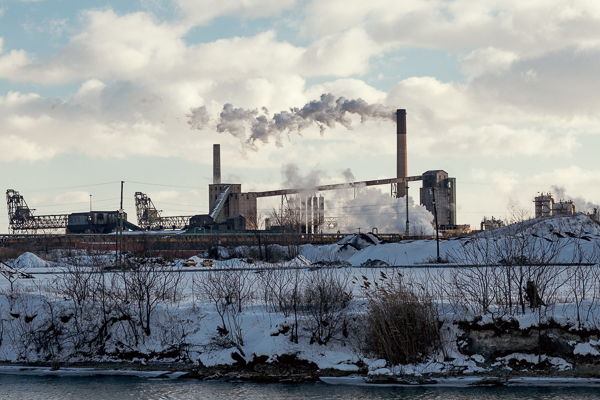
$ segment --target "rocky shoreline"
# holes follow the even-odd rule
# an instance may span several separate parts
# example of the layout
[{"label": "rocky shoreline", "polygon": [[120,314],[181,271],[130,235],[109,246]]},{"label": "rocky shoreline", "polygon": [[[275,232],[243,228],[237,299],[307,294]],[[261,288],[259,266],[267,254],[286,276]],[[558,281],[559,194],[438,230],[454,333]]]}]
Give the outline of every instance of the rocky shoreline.
[{"label": "rocky shoreline", "polygon": [[150,362],[97,362],[57,363],[38,362],[34,363],[0,362],[0,373],[39,375],[112,376],[133,376],[159,378],[193,379],[211,381],[269,383],[281,383],[292,384],[325,381],[329,383],[347,382],[343,379],[353,379],[354,384],[358,382],[369,385],[417,386],[421,385],[430,386],[451,380],[468,382],[468,386],[504,386],[515,380],[524,379],[557,380],[586,379],[596,381],[600,376],[600,368],[576,368],[566,371],[549,370],[542,368],[537,369],[509,370],[501,367],[491,368],[485,371],[467,374],[457,371],[453,373],[424,373],[419,375],[391,374],[372,374],[365,365],[358,371],[345,371],[329,368],[320,369],[315,363],[298,359],[293,355],[285,355],[272,362],[266,362],[266,357],[259,357],[247,364],[236,363],[231,365],[204,366],[192,363]]}]

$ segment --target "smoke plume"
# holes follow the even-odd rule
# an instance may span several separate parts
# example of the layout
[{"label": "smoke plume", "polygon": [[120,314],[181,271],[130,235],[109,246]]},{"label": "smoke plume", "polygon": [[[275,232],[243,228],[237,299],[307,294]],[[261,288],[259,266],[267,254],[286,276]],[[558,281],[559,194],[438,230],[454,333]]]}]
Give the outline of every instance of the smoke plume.
[{"label": "smoke plume", "polygon": [[568,195],[567,194],[565,188],[560,187],[556,186],[552,186],[552,192],[554,196],[555,201],[566,200],[572,200],[575,207],[576,211],[581,212],[591,212],[595,209],[600,209],[599,205],[586,200],[582,197],[578,197],[574,198]]},{"label": "smoke plume", "polygon": [[[376,227],[379,232],[393,232],[404,233],[406,224],[406,198],[397,199],[390,196],[389,192],[382,191],[377,188],[361,188],[354,190],[350,189],[337,191],[335,196],[324,194],[325,200],[325,217],[334,217],[338,225],[334,228],[323,227],[324,232],[334,232],[338,231],[352,233],[356,233],[360,227],[362,232],[369,231]],[[424,206],[414,202],[413,198],[409,196],[409,215],[411,234],[416,235],[429,235],[433,233],[433,216]]]},{"label": "smoke plume", "polygon": [[[343,97],[336,98],[330,93],[321,95],[320,100],[314,100],[300,108],[292,108],[288,111],[282,111],[271,116],[266,108],[250,110],[235,108],[230,104],[225,104],[222,111],[216,121],[216,130],[221,133],[227,132],[239,139],[243,143],[254,147],[257,141],[267,144],[272,137],[278,146],[282,146],[282,135],[286,132],[300,132],[314,124],[318,124],[322,135],[326,128],[335,128],[338,123],[348,129],[352,129],[352,121],[349,114],[359,115],[362,123],[371,120],[388,120],[395,121],[395,112],[392,108],[379,104],[369,104],[360,98],[350,100]],[[188,123],[192,129],[203,130],[212,126],[206,107],[202,106],[198,108],[193,108],[188,116]],[[248,127],[250,133],[249,137],[245,134]]]},{"label": "smoke plume", "polygon": [[295,164],[291,163],[283,165],[282,169],[283,187],[288,188],[305,188],[307,189],[314,188],[320,185],[323,181],[328,179],[327,175],[324,171],[316,169],[312,169],[308,174],[304,175],[300,172],[300,168]]},{"label": "smoke plume", "polygon": [[[352,188],[319,192],[325,199],[325,217],[338,223],[335,227],[322,226],[323,231],[330,233],[338,231],[349,233],[357,232],[359,227],[363,231],[370,231],[375,227],[381,232],[395,232],[404,233],[406,224],[406,199],[392,197],[388,191],[372,187]],[[331,179],[323,170],[313,169],[304,175],[297,164],[287,164],[282,167],[283,188],[314,188],[319,185],[331,183]],[[411,233],[418,235],[428,235],[433,233],[433,215],[422,205],[415,203],[413,198],[409,197],[409,218],[411,226]],[[340,171],[343,177],[349,182],[354,181],[354,177],[350,169]],[[315,192],[310,190],[305,193],[300,193],[298,197],[314,196]]]}]

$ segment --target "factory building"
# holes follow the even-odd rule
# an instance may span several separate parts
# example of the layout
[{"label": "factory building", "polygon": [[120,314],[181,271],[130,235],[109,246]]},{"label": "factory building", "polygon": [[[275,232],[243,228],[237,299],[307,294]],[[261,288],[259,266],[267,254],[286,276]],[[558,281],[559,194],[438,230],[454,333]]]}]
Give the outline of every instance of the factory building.
[{"label": "factory building", "polygon": [[257,212],[257,200],[256,193],[243,193],[241,189],[241,184],[209,184],[209,209],[220,212],[210,213],[215,222],[224,222],[229,216],[242,215],[248,220],[256,216]]},{"label": "factory building", "polygon": [[[448,229],[452,229],[451,227],[456,226],[456,178],[449,178],[447,173],[442,170],[433,170],[425,172],[422,176],[423,185],[420,191],[420,204],[424,205],[426,209],[433,214],[437,207],[438,226],[442,227],[448,227]],[[434,199],[436,204],[434,209]]]},{"label": "factory building", "polygon": [[556,203],[550,192],[546,193],[543,192],[534,198],[535,212],[535,218],[554,216],[561,215],[568,215],[576,213],[575,206],[572,200],[561,200]]},{"label": "factory building", "polygon": [[[232,224],[224,224],[232,216],[242,216],[246,221],[248,229],[257,229],[257,198],[279,196],[288,200],[288,213],[297,214],[294,231],[301,233],[318,233],[325,220],[324,199],[313,194],[307,197],[307,193],[347,188],[357,188],[376,185],[391,184],[393,197],[400,198],[408,195],[408,182],[422,180],[424,185],[420,190],[420,202],[429,212],[434,213],[434,196],[440,230],[454,230],[469,229],[469,225],[456,225],[456,179],[448,177],[448,173],[442,170],[430,170],[419,176],[407,176],[407,147],[406,110],[400,109],[396,112],[397,126],[397,163],[396,178],[320,186],[313,188],[297,188],[259,192],[242,192],[241,184],[230,184],[221,182],[220,144],[213,145],[213,183],[209,185],[209,207],[210,213],[203,218],[196,218],[195,223],[189,224],[196,226],[202,221],[206,223],[204,227],[212,220],[212,227],[221,226],[231,230]],[[299,194],[298,198],[286,199],[287,195]],[[407,216],[406,234],[410,234],[408,220]],[[270,225],[272,221],[268,221],[266,225]]]}]

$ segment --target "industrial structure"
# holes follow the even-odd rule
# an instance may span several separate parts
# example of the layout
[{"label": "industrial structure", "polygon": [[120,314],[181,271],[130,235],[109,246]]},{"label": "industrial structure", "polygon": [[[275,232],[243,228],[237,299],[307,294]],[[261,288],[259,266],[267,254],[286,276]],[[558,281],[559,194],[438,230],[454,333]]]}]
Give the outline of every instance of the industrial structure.
[{"label": "industrial structure", "polygon": [[138,226],[141,230],[159,230],[168,229],[179,230],[188,229],[191,216],[161,216],[162,211],[157,210],[150,197],[141,192],[135,192],[134,197],[135,202]]},{"label": "industrial structure", "polygon": [[480,229],[483,231],[488,231],[496,229],[505,226],[505,224],[503,220],[497,219],[496,218],[492,216],[491,219],[484,217],[480,225]]},{"label": "industrial structure", "polygon": [[[124,216],[123,227],[130,230],[145,230],[184,229],[201,232],[258,230],[261,225],[258,214],[257,199],[268,197],[281,196],[280,217],[265,221],[265,225],[272,231],[306,234],[321,233],[324,227],[332,228],[336,226],[335,218],[325,216],[325,200],[318,192],[381,185],[391,185],[391,194],[396,198],[407,197],[405,236],[410,234],[408,196],[409,182],[424,181],[420,193],[420,202],[429,211],[436,214],[436,221],[442,231],[468,230],[469,225],[456,225],[456,180],[441,170],[432,170],[417,176],[407,176],[407,139],[406,110],[400,108],[396,113],[397,131],[396,177],[392,178],[318,186],[305,188],[294,188],[257,192],[242,192],[242,183],[225,183],[221,181],[221,160],[219,143],[213,146],[213,180],[209,187],[209,214],[189,216],[162,216],[148,196],[141,192],[134,193],[138,225],[134,225],[126,221],[126,214],[121,210]],[[7,197],[11,232],[34,233],[41,229],[53,229],[66,228],[67,232],[80,233],[104,233],[113,231],[120,222],[116,211],[97,211],[60,215],[33,216],[33,210],[29,209],[23,198],[15,190],[8,190]]]},{"label": "industrial structure", "polygon": [[455,188],[456,178],[449,178],[447,173],[442,170],[426,171],[422,176],[423,185],[420,191],[420,203],[426,207],[430,212],[434,212],[434,202],[436,202],[438,223],[441,227],[451,227],[456,225],[456,190]]},{"label": "industrial structure", "polygon": [[[9,230],[12,234],[27,233],[48,233],[55,230],[64,229],[66,233],[109,233],[114,231],[117,227],[118,211],[94,211],[66,214],[42,215],[34,215],[35,210],[29,208],[23,196],[13,189],[9,189],[6,193],[8,213],[9,217]],[[126,214],[123,213],[123,221],[124,227],[130,230],[137,230],[137,227],[126,220]]]},{"label": "industrial structure", "polygon": [[[430,212],[437,210],[438,225],[442,231],[469,230],[469,225],[456,225],[456,178],[450,178],[446,172],[441,170],[428,171],[418,176],[407,176],[406,110],[400,108],[396,113],[397,131],[396,178],[318,186],[309,188],[295,188],[258,192],[243,192],[241,183],[221,183],[221,169],[220,144],[213,145],[213,183],[209,185],[209,207],[210,213],[206,216],[197,216],[197,220],[202,219],[207,222],[204,228],[209,228],[210,224],[221,223],[232,217],[241,216],[245,218],[249,229],[257,229],[259,224],[257,220],[257,199],[267,197],[282,196],[281,205],[288,204],[279,211],[286,215],[280,219],[286,220],[289,215],[299,222],[292,225],[300,233],[314,233],[330,219],[325,218],[324,202],[321,197],[316,197],[316,192],[390,184],[392,195],[397,198],[408,196],[408,183],[414,181],[423,181],[423,186],[420,191],[420,202]],[[410,234],[409,214],[407,205],[407,213],[405,234]],[[270,219],[266,224],[272,229],[277,226]],[[289,200],[287,196],[299,194],[299,198]]]},{"label": "industrial structure", "polygon": [[17,233],[36,233],[40,230],[53,230],[66,228],[67,222],[67,214],[53,215],[33,215],[35,210],[29,208],[22,195],[17,191],[10,189],[6,193],[7,204],[9,220],[9,231],[14,234]]},{"label": "industrial structure", "polygon": [[560,215],[568,215],[576,213],[575,206],[572,200],[561,200],[556,203],[550,192],[546,193],[543,192],[534,198],[535,212],[535,218],[546,217]]}]

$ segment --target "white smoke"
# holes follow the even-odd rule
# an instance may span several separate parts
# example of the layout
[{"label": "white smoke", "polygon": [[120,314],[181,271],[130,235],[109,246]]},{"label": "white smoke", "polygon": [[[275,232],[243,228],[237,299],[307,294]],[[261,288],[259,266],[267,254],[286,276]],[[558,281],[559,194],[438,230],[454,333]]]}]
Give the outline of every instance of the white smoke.
[{"label": "white smoke", "polygon": [[316,169],[312,169],[308,174],[304,175],[302,174],[298,165],[292,163],[288,164],[284,164],[282,167],[283,188],[304,188],[308,189],[315,188],[321,184],[325,180],[329,179],[328,175],[324,171]]},{"label": "white smoke", "polygon": [[599,205],[588,201],[581,197],[576,197],[574,198],[568,195],[567,194],[565,188],[556,186],[552,186],[551,189],[555,201],[566,200],[572,200],[574,205],[577,212],[593,212],[594,209],[600,209]]},{"label": "white smoke", "polygon": [[[216,121],[216,130],[221,133],[228,132],[237,138],[244,144],[254,148],[257,141],[268,143],[270,138],[274,138],[277,145],[282,147],[282,134],[286,132],[300,132],[314,123],[318,125],[322,135],[326,128],[335,128],[336,124],[340,124],[348,129],[352,129],[352,121],[348,114],[360,115],[362,124],[368,120],[386,120],[395,121],[395,112],[392,108],[379,104],[369,104],[360,98],[350,100],[343,97],[336,98],[332,93],[321,95],[320,100],[314,100],[300,108],[292,108],[288,111],[282,111],[270,117],[267,109],[263,106],[260,112],[256,109],[250,110],[235,108],[230,104],[225,104],[222,111]],[[188,124],[193,129],[206,129],[212,127],[206,106],[190,109]],[[247,127],[250,131],[250,137],[245,136]]]},{"label": "white smoke", "polygon": [[354,182],[355,180],[354,174],[352,172],[350,168],[348,168],[342,171],[341,172],[341,173],[344,178],[345,182]]},{"label": "white smoke", "polygon": [[[391,196],[390,192],[386,192],[374,187],[362,187],[320,192],[308,191],[297,196],[301,197],[321,195],[325,198],[325,215],[326,221],[336,220],[337,226],[330,228],[326,224],[320,228],[326,233],[341,232],[357,232],[360,227],[362,232],[370,231],[375,228],[382,233],[404,233],[406,225],[406,197],[398,199]],[[287,164],[282,167],[283,188],[315,188],[320,185],[331,183],[331,179],[323,170],[313,169],[304,175],[297,164]],[[413,198],[409,197],[409,216],[411,235],[428,235],[433,234],[433,215],[420,204],[415,204]],[[340,172],[347,182],[355,181],[352,172],[349,168]]]},{"label": "white smoke", "polygon": [[[357,232],[359,228],[363,232],[370,231],[375,228],[382,233],[404,233],[406,225],[406,198],[393,198],[390,193],[386,193],[377,188],[366,187],[364,188],[339,190],[334,197],[326,198],[325,211],[326,217],[336,217],[337,227],[329,229],[324,226],[324,232]],[[409,196],[409,211],[410,231],[411,235],[430,235],[434,233],[433,224],[434,217],[423,205],[415,204],[414,199]]]}]

